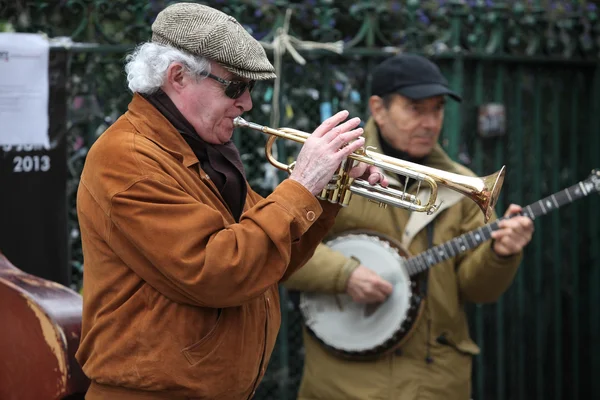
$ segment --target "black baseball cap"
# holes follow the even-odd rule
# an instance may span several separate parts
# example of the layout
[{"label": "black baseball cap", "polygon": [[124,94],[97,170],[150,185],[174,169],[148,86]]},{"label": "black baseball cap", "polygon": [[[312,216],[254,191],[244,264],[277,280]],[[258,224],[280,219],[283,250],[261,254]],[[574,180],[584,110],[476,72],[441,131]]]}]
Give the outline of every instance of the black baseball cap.
[{"label": "black baseball cap", "polygon": [[448,87],[448,83],[445,77],[441,73],[437,65],[426,58],[415,54],[403,53],[389,58],[384,61],[374,68],[372,75],[372,95],[376,95],[382,97],[388,94],[397,93],[403,96],[414,100],[418,100],[441,95],[447,95],[460,103],[463,99]]}]

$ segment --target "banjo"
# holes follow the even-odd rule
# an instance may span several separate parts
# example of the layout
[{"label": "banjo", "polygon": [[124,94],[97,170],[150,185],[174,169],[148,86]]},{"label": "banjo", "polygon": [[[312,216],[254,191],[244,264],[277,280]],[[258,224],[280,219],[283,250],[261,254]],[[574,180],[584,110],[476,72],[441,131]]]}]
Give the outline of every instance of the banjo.
[{"label": "banjo", "polygon": [[[358,230],[346,231],[331,238],[325,244],[332,249],[357,260],[363,265],[375,272],[394,286],[393,292],[383,303],[375,305],[356,304],[349,295],[309,292],[300,293],[299,309],[308,333],[318,341],[326,350],[339,357],[354,360],[368,360],[380,357],[403,345],[410,337],[422,312],[425,299],[421,293],[421,275],[436,264],[476,247],[490,239],[492,232],[498,229],[498,223],[502,218],[411,257],[400,243],[391,237],[370,230]],[[600,192],[600,169],[594,169],[587,179],[523,208],[522,215],[534,219],[595,192]]]}]

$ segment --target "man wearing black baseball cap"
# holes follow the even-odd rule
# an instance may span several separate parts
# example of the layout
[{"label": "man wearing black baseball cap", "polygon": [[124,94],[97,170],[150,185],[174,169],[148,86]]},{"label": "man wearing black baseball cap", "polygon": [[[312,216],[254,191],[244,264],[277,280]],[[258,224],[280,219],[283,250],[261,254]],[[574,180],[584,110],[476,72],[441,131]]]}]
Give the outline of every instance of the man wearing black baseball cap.
[{"label": "man wearing black baseball cap", "polygon": [[[286,282],[287,288],[294,291],[318,292],[332,294],[331,299],[324,295],[323,309],[344,300],[345,296],[333,298],[333,294],[348,294],[358,304],[381,303],[393,292],[393,306],[377,308],[351,327],[335,325],[337,321],[345,318],[332,319],[328,329],[335,333],[336,343],[326,342],[329,348],[304,328],[305,362],[298,400],[362,400],[389,399],[414,400],[423,398],[441,400],[470,398],[472,356],[479,353],[479,348],[470,338],[464,303],[493,302],[509,287],[518,267],[524,246],[530,241],[533,230],[533,223],[525,216],[499,222],[502,228],[492,234],[494,240],[483,243],[469,253],[459,251],[457,256],[443,261],[413,279],[421,280],[423,291],[411,294],[425,298],[419,317],[408,324],[411,335],[404,335],[394,350],[369,361],[353,361],[339,357],[331,348],[345,349],[365,346],[359,350],[374,349],[401,333],[403,308],[400,291],[408,292],[404,286],[397,283],[393,286],[369,268],[389,260],[389,254],[373,254],[359,261],[323,245],[319,247],[310,261]],[[445,102],[449,99],[461,101],[461,97],[451,89],[437,66],[426,58],[412,54],[402,54],[387,59],[373,70],[372,95],[369,100],[371,116],[365,127],[366,146],[372,146],[386,155],[462,175],[475,175],[469,169],[451,160],[437,142],[443,123]],[[415,255],[484,225],[483,216],[475,202],[440,185],[436,204],[442,204],[433,215],[392,207],[385,209],[375,206],[363,197],[353,197],[351,204],[339,213],[330,235],[342,234],[350,230],[373,231],[383,234]],[[390,186],[405,190],[403,176],[389,176]],[[408,192],[416,195],[418,183],[411,179],[408,183]],[[429,192],[420,184],[419,197],[424,202]],[[518,205],[510,205],[506,214],[521,211]],[[316,315],[304,321],[311,328]],[[378,328],[377,335],[364,327]],[[369,342],[370,337],[377,337],[379,341]],[[382,239],[372,236],[367,242]],[[392,310],[391,315],[380,310]]]}]

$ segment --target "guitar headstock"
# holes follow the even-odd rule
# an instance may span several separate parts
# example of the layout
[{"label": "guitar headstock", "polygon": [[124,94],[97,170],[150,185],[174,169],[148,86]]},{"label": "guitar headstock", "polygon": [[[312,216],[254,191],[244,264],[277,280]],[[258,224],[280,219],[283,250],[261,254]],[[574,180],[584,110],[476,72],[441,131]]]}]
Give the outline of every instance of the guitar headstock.
[{"label": "guitar headstock", "polygon": [[593,169],[589,177],[585,180],[583,182],[587,189],[591,191],[592,190],[596,190],[594,191],[600,192],[600,169]]}]

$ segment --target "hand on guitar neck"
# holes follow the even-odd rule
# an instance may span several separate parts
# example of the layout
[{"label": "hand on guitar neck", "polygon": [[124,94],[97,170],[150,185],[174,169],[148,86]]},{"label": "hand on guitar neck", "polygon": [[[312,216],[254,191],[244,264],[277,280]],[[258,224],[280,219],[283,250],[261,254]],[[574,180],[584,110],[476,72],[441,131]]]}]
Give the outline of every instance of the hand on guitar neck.
[{"label": "hand on guitar neck", "polygon": [[[534,227],[532,219],[523,215],[523,210],[521,206],[512,203],[508,208],[503,218],[498,221],[498,229],[492,232],[491,236],[494,240],[492,246],[494,252],[500,256],[505,257],[515,254],[522,250],[531,240],[534,231]],[[346,293],[357,303],[367,304],[380,303],[386,300],[393,290],[392,284],[384,279],[375,272],[361,264],[352,273],[349,278],[346,289]]]},{"label": "hand on guitar neck", "polygon": [[348,295],[350,295],[355,302],[368,304],[371,303],[380,303],[386,300],[393,290],[392,284],[385,280],[373,271],[362,265],[360,265],[353,271],[348,280],[346,291]]},{"label": "hand on guitar neck", "polygon": [[503,219],[498,222],[499,229],[491,233],[493,241],[492,247],[495,253],[504,258],[517,253],[523,249],[531,240],[534,230],[534,225],[532,220],[526,216],[520,215],[523,211],[520,205],[511,204],[506,211]]}]

